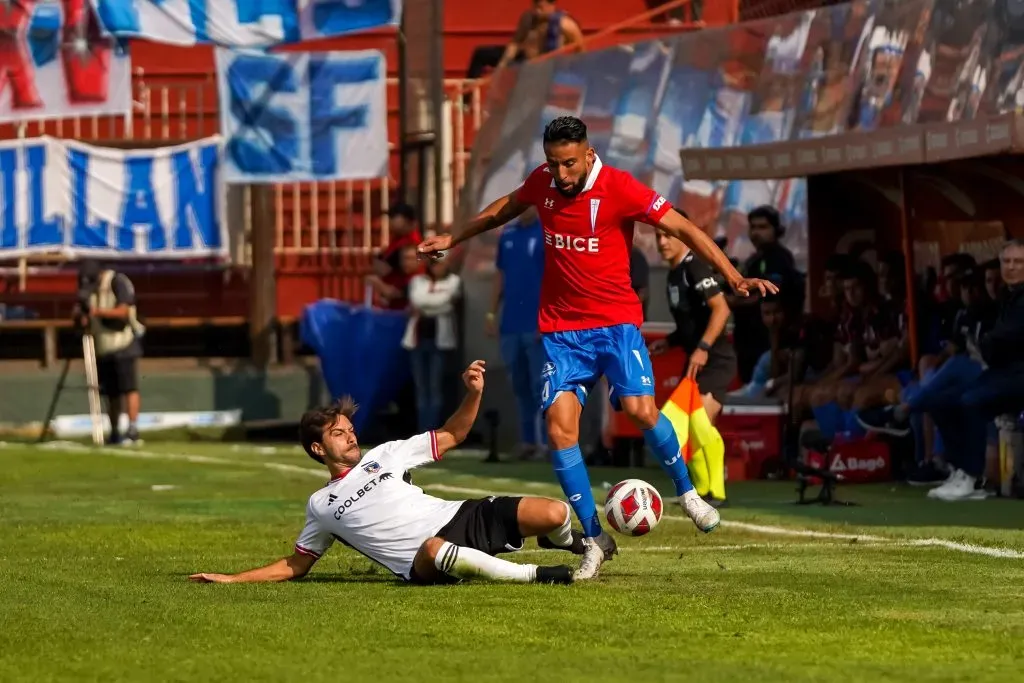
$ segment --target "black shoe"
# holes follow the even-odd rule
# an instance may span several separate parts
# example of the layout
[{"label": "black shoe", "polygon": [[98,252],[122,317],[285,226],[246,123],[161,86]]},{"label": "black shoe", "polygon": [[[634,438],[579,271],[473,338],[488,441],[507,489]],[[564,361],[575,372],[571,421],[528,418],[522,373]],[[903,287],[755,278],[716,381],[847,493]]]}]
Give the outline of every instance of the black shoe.
[{"label": "black shoe", "polygon": [[560,565],[562,566],[538,566],[536,572],[536,583],[561,584],[567,585],[573,583],[572,572],[568,566]]},{"label": "black shoe", "polygon": [[936,467],[932,462],[927,462],[920,465],[908,476],[907,483],[912,486],[935,486],[944,483],[949,477],[949,472]]},{"label": "black shoe", "polygon": [[538,537],[538,544],[540,548],[550,550],[561,550],[568,551],[576,555],[584,555],[585,549],[584,536],[582,532],[575,530],[571,530],[572,540],[571,544],[566,547],[556,545],[546,536]]},{"label": "black shoe", "polygon": [[858,412],[856,418],[861,427],[870,432],[885,434],[897,437],[906,437],[910,432],[910,426],[904,421],[898,420],[895,411],[895,405],[881,408],[874,408]]},{"label": "black shoe", "polygon": [[728,503],[726,499],[720,499],[713,496],[709,494],[701,496],[704,501],[716,509],[727,507]]}]

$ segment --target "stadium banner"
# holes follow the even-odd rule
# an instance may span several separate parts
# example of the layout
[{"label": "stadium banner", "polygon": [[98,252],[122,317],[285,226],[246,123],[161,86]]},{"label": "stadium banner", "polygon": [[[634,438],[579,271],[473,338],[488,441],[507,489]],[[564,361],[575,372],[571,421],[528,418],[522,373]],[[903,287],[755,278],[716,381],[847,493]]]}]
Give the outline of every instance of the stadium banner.
[{"label": "stadium banner", "polygon": [[299,181],[367,179],[385,176],[388,170],[389,150],[387,134],[386,67],[384,55],[378,51],[267,54],[258,52],[218,49],[216,55],[222,133],[225,137],[225,180],[230,183],[269,183]]},{"label": "stadium banner", "polygon": [[69,258],[176,259],[227,257],[228,241],[223,215],[224,203],[219,136],[172,147],[142,150],[125,150],[97,147],[71,140],[44,138],[0,142],[0,260],[39,254],[61,254]]},{"label": "stadium banner", "polygon": [[106,31],[118,37],[143,38],[156,42],[180,45],[210,44],[238,48],[264,48],[399,24],[403,0],[280,0],[273,2],[258,0],[90,0],[98,13]]},{"label": "stadium banner", "polygon": [[6,75],[0,82],[0,123],[97,115],[127,115],[130,111],[132,100],[131,62],[127,49],[115,39],[103,33],[96,15],[84,0],[9,1],[0,4],[0,43],[0,69]]}]

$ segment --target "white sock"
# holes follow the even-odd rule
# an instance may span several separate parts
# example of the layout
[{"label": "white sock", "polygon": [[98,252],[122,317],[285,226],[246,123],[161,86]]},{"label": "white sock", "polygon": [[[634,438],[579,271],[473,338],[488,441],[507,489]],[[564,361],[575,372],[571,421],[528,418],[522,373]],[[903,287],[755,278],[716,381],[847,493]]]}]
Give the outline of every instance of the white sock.
[{"label": "white sock", "polygon": [[536,580],[537,565],[521,565],[503,560],[474,549],[458,546],[446,541],[441,547],[435,559],[435,568],[444,573],[462,579],[482,577],[490,580],[529,583]]},{"label": "white sock", "polygon": [[565,509],[565,519],[562,525],[547,535],[547,538],[555,545],[562,548],[566,548],[572,545],[571,522],[571,514],[569,506],[563,502]]}]

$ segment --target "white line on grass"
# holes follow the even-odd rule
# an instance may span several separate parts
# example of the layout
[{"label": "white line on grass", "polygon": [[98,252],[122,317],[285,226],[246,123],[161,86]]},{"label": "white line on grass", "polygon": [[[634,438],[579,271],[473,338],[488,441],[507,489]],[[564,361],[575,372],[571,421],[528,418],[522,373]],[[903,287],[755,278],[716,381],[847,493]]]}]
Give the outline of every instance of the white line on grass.
[{"label": "white line on grass", "polygon": [[[758,534],[849,541],[858,541],[857,545],[880,544],[892,544],[905,547],[938,547],[953,551],[1006,559],[1024,559],[1024,552],[1009,549],[969,544],[935,538],[919,539],[901,539],[865,534],[845,534],[723,520],[722,527]],[[201,455],[147,451],[132,448],[92,447],[74,442],[57,441],[38,445],[43,449],[93,453],[138,459],[180,461],[201,464],[233,466],[253,466],[308,476],[324,480],[324,470],[281,463],[265,462],[254,463]],[[520,496],[530,494],[519,491],[499,491],[438,484],[424,484],[422,488],[438,491],[473,496],[509,495]],[[520,481],[502,477],[490,479],[496,483],[519,485],[525,485]],[[689,522],[688,518],[665,514],[663,519],[679,522]],[[528,482],[535,487],[544,485],[534,482]],[[0,448],[15,444],[0,443]],[[706,546],[720,549],[727,546]],[[836,545],[854,545],[848,543]]]}]

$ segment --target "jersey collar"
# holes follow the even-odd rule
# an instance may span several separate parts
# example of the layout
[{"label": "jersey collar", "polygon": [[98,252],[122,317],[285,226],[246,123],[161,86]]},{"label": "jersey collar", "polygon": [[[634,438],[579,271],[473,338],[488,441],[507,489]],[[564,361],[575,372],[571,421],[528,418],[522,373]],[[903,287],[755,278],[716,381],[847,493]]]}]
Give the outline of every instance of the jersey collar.
[{"label": "jersey collar", "polygon": [[354,468],[350,468],[336,476],[330,479],[329,483],[334,483],[339,481],[343,479],[350,473],[351,473]]},{"label": "jersey collar", "polygon": [[595,162],[587,178],[587,180],[582,192],[586,192],[592,190],[595,184],[599,174],[603,168],[603,164],[600,158],[595,153]]}]

